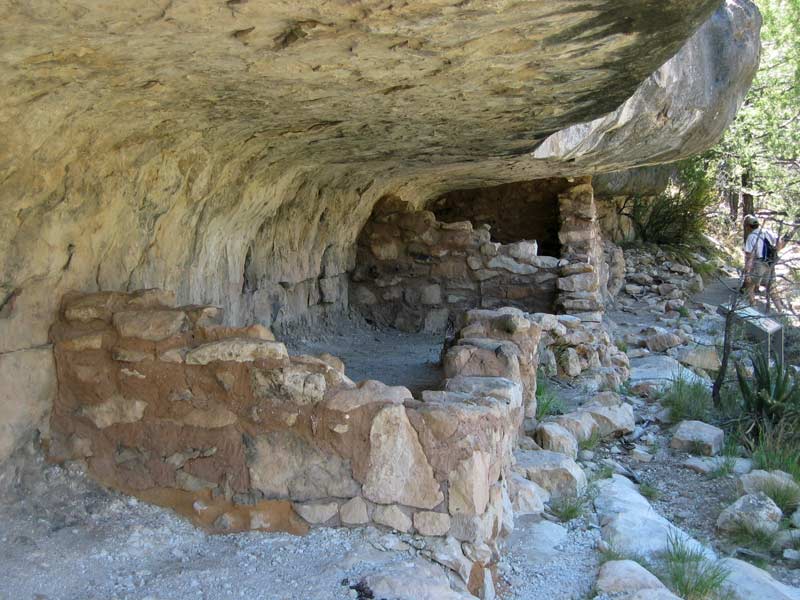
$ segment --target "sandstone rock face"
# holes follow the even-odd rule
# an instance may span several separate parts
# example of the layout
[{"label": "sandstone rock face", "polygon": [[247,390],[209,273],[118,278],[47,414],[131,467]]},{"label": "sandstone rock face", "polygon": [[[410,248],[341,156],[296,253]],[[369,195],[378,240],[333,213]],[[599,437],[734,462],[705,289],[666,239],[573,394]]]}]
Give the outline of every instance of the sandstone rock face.
[{"label": "sandstone rock face", "polygon": [[716,527],[722,531],[735,531],[743,527],[746,531],[763,533],[769,535],[778,531],[783,514],[779,507],[763,492],[745,495],[721,512],[716,522]]},{"label": "sandstone rock face", "polygon": [[714,426],[698,421],[682,421],[678,426],[673,435],[670,446],[675,449],[688,452],[699,453],[709,456],[717,455],[722,449],[724,438],[724,431]]},{"label": "sandstone rock face", "polygon": [[[535,393],[535,370],[540,328],[512,308],[471,312],[462,331],[482,336],[468,339],[476,351],[503,346],[520,366],[510,378],[502,377],[503,362],[487,362],[482,376],[468,375],[472,363],[457,364],[444,390],[422,392],[424,403],[414,399],[407,388],[368,381],[356,385],[345,375],[342,361],[332,356],[290,356],[263,326],[240,328],[208,324],[206,317],[219,314],[210,307],[163,308],[170,294],[118,293],[68,297],[51,332],[59,383],[51,418],[50,458],[55,461],[85,460],[88,472],[103,484],[176,509],[208,529],[227,532],[252,529],[304,532],[311,526],[354,526],[370,523],[429,536],[449,535],[482,548],[513,528],[512,502],[507,487],[512,455],[523,420],[524,396]],[[133,312],[138,323],[160,323],[164,312],[184,314],[180,329],[166,338],[147,339],[119,325],[118,315]],[[521,505],[541,512],[544,493],[530,484],[516,496]],[[0,368],[10,355],[28,356],[28,352],[0,355]],[[34,378],[21,384],[48,386]]]},{"label": "sandstone rock face", "polygon": [[643,590],[667,590],[663,583],[655,576],[639,564],[631,560],[613,560],[603,564],[600,569],[596,585],[597,590],[606,594],[633,593]]},{"label": "sandstone rock face", "polygon": [[290,498],[301,501],[331,497],[350,498],[358,494],[361,486],[352,478],[351,469],[346,462],[334,456],[327,456],[300,438],[288,432],[271,432],[255,438],[253,451],[254,456],[249,465],[249,469],[252,486],[269,498]]},{"label": "sandstone rock face", "polygon": [[[427,2],[388,7],[372,0],[354,4],[243,2],[222,6],[215,0],[142,6],[132,0],[72,7],[46,0],[34,6],[4,5],[0,28],[3,83],[0,204],[0,354],[44,345],[60,298],[66,290],[124,290],[158,285],[176,290],[176,298],[144,296],[142,302],[214,303],[224,306],[227,325],[259,322],[279,327],[341,313],[349,306],[348,272],[354,268],[358,233],[380,199],[393,194],[418,206],[449,190],[556,175],[569,176],[675,159],[713,143],[754,70],[759,19],[749,4],[729,2],[696,34],[719,3],[681,0],[571,4],[555,9],[546,1],[507,4],[492,11]],[[606,126],[568,130],[569,146],[548,142],[535,157],[530,154],[550,133],[602,117],[630,98],[640,85],[635,99]],[[106,320],[109,306],[95,305],[69,313],[84,323]],[[684,70],[663,70],[643,83],[691,38],[678,62]],[[638,135],[601,136],[601,131],[621,131],[623,116]],[[442,325],[442,313],[435,313],[428,326]],[[587,40],[574,32],[599,31]],[[383,257],[397,250],[386,244]]]},{"label": "sandstone rock face", "polygon": [[364,494],[367,499],[380,504],[388,504],[395,502],[420,508],[433,508],[443,500],[443,496],[414,429],[411,425],[403,406],[393,406],[382,409],[373,422],[370,434],[370,448],[369,465],[364,486]]},{"label": "sandstone rock face", "polygon": [[521,451],[516,454],[517,462],[515,466],[516,471],[543,488],[554,498],[569,496],[573,497],[582,494],[586,486],[586,477],[584,473],[574,460],[560,453],[543,450],[539,451]]}]

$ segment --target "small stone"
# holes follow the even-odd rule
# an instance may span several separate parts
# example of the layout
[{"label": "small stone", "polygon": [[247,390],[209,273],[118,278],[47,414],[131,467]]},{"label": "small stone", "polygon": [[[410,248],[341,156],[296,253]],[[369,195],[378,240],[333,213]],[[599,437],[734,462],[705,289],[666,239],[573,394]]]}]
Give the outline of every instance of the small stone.
[{"label": "small stone", "polygon": [[373,516],[374,522],[391,528],[400,532],[406,533],[410,531],[412,526],[412,521],[397,505],[393,504],[388,506],[384,505],[376,506]]},{"label": "small stone", "polygon": [[577,457],[578,451],[578,442],[569,430],[555,422],[543,422],[537,428],[534,437],[537,442],[543,449],[561,453],[566,455],[573,459]]},{"label": "small stone", "polygon": [[335,501],[329,503],[293,504],[295,511],[310,524],[321,524],[325,523],[334,517],[338,513],[339,507]]},{"label": "small stone", "polygon": [[363,498],[359,497],[354,497],[339,507],[340,520],[345,525],[362,525],[369,522],[368,507]]},{"label": "small stone", "polygon": [[420,535],[435,536],[441,536],[446,535],[450,528],[450,515],[443,513],[424,511],[414,513],[413,520],[414,527]]}]

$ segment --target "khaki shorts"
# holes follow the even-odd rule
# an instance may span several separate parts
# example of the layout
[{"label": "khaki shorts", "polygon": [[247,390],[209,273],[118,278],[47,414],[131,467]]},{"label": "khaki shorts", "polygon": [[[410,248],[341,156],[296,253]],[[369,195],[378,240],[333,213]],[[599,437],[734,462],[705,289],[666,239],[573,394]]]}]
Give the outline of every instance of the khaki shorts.
[{"label": "khaki shorts", "polygon": [[757,291],[762,285],[767,285],[771,274],[771,266],[766,262],[759,260],[755,260],[749,275],[750,282],[747,288],[751,288]]}]

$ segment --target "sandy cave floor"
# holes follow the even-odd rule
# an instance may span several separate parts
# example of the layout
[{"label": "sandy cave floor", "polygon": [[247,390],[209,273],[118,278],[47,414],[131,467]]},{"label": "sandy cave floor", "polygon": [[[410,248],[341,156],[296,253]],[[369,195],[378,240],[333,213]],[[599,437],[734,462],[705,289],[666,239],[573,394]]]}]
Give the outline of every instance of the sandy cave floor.
[{"label": "sandy cave floor", "polygon": [[378,380],[388,385],[406,385],[416,396],[423,390],[436,390],[441,388],[443,377],[440,360],[445,334],[409,333],[387,329],[377,329],[355,319],[340,321],[335,327],[299,337],[278,336],[292,354],[309,354],[316,355],[327,352],[344,361],[346,375],[356,382],[368,379]]}]

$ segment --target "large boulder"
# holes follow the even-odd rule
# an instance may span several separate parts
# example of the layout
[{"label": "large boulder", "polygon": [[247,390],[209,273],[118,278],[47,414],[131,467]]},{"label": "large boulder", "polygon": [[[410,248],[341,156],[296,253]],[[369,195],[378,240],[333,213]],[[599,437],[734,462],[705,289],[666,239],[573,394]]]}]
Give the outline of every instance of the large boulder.
[{"label": "large boulder", "polygon": [[516,462],[514,470],[546,490],[554,498],[569,496],[574,497],[583,493],[587,483],[586,477],[583,471],[572,458],[558,452],[541,450],[539,451],[519,451],[515,454]]},{"label": "large boulder", "polygon": [[707,456],[712,456],[718,454],[722,449],[724,438],[724,431],[718,427],[694,420],[687,420],[679,423],[673,435],[670,445],[673,448],[680,451],[703,454]]},{"label": "large boulder", "polygon": [[743,529],[750,532],[756,532],[768,535],[776,533],[780,527],[780,522],[783,516],[781,509],[763,492],[748,494],[741,497],[721,512],[716,522],[716,527],[722,531],[733,532]]}]

